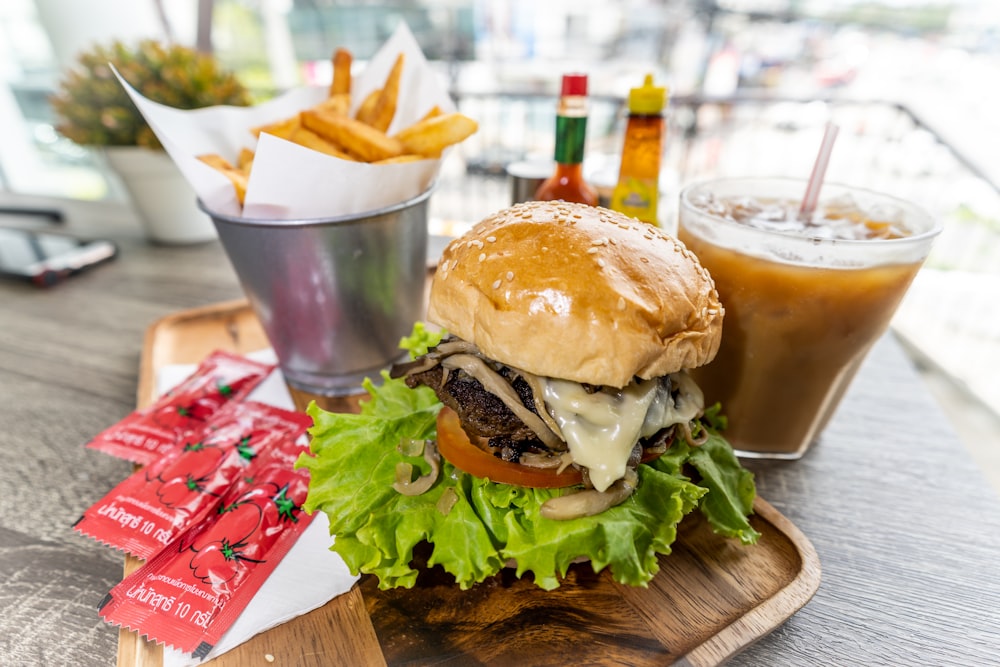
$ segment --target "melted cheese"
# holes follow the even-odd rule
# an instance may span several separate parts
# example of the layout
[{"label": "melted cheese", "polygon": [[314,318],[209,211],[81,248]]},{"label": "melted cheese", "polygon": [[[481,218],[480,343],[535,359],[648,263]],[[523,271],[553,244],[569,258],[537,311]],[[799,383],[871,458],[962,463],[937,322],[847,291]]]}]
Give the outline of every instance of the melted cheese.
[{"label": "melted cheese", "polygon": [[578,383],[550,378],[543,381],[545,405],[560,427],[574,461],[588,469],[591,482],[598,491],[604,491],[614,482],[624,476],[629,455],[639,439],[647,437],[668,426],[689,421],[701,413],[703,406],[703,393],[685,372],[671,375],[669,384],[653,380],[632,383],[625,388],[614,393],[603,391],[590,394]]}]

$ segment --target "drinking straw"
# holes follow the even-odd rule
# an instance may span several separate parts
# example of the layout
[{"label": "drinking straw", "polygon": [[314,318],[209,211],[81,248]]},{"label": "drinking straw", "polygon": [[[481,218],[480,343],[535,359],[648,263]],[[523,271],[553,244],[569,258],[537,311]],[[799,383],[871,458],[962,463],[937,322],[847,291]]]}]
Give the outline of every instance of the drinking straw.
[{"label": "drinking straw", "polygon": [[804,221],[810,219],[818,203],[819,195],[834,143],[839,129],[837,125],[827,121],[822,142],[809,179],[806,190],[801,203],[799,214],[799,219]]}]

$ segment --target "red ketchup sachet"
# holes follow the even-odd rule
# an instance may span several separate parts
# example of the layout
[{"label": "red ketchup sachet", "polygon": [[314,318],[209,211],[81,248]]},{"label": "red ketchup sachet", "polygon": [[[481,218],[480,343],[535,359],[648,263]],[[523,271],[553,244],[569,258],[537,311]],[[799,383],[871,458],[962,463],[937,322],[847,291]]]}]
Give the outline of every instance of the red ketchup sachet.
[{"label": "red ketchup sachet", "polygon": [[149,559],[177,537],[185,529],[202,521],[219,506],[225,493],[270,448],[284,441],[295,441],[311,424],[311,419],[306,415],[251,401],[228,404],[200,429],[189,434],[181,447],[134,473],[88,509],[74,527],[80,533],[139,558]]},{"label": "red ketchup sachet", "polygon": [[294,468],[294,462],[308,447],[306,437],[278,442],[252,462],[244,474],[224,495],[215,514],[184,531],[178,538],[114,587],[99,606],[99,614],[108,622],[137,632],[142,636],[198,658],[205,657],[249,603],[253,596],[313,519],[302,511],[308,488],[308,470]]},{"label": "red ketchup sachet", "polygon": [[275,364],[267,364],[225,351],[216,351],[204,359],[190,376],[160,397],[150,406],[136,410],[117,423],[104,430],[87,443],[87,447],[127,460],[145,465],[178,448],[189,433],[200,429],[224,406],[233,401],[242,400],[275,369]]}]

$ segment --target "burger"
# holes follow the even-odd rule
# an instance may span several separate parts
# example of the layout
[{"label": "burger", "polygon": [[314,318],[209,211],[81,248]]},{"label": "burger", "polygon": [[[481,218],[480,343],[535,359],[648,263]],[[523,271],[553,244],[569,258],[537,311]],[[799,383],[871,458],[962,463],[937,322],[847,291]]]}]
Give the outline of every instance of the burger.
[{"label": "burger", "polygon": [[353,571],[376,574],[382,587],[414,585],[413,547],[425,542],[433,547],[427,565],[440,565],[466,588],[509,566],[544,588],[555,588],[573,563],[586,560],[596,571],[608,567],[617,582],[643,586],[657,573],[659,555],[669,553],[681,518],[698,508],[718,533],[751,544],[758,536],[748,520],[754,497],[753,475],[743,469],[719,431],[724,424],[717,405],[706,410],[701,392],[686,371],[712,361],[720,343],[724,313],[710,275],[680,241],[661,230],[607,209],[563,202],[528,202],[494,213],[445,248],[431,283],[427,317],[438,333],[420,326],[405,344],[416,357],[384,374],[382,386],[366,382],[371,397],[359,415],[333,415],[310,405],[313,422],[311,452],[299,462],[312,472],[307,511],[322,510],[330,517],[334,546]]}]

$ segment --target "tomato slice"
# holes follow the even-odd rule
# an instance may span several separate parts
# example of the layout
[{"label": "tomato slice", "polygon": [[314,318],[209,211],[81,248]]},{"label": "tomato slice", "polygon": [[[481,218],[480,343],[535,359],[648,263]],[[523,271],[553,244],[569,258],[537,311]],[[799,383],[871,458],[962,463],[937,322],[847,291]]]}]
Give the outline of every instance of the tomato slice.
[{"label": "tomato slice", "polygon": [[582,476],[579,470],[571,467],[561,472],[506,462],[481,449],[471,442],[462,428],[457,414],[449,408],[443,407],[439,413],[437,419],[437,443],[440,454],[458,469],[481,478],[487,478],[494,482],[537,488],[560,488],[582,484]]}]

